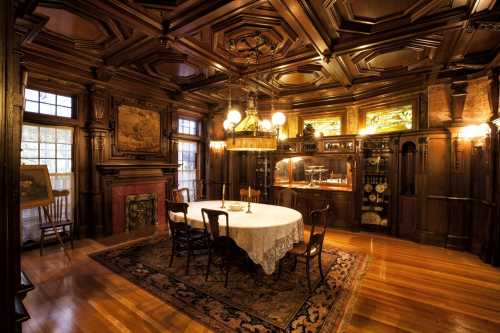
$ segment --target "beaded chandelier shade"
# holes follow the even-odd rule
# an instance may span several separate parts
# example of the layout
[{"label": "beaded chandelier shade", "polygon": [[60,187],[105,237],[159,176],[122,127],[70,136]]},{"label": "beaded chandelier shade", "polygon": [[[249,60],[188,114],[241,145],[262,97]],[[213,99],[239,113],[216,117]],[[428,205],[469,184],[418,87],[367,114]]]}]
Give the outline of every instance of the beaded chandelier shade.
[{"label": "beaded chandelier shade", "polygon": [[232,135],[229,136],[226,141],[227,150],[238,151],[272,151],[277,149],[276,136],[272,131],[266,131],[261,127],[261,123],[255,105],[255,97],[251,96],[249,99],[245,118],[238,124],[234,128]]}]

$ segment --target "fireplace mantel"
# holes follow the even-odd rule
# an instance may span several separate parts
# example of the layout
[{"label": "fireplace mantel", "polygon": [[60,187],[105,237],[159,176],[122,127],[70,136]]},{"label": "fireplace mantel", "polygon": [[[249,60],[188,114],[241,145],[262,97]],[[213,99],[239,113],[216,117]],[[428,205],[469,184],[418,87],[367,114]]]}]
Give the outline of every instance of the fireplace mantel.
[{"label": "fireplace mantel", "polygon": [[167,174],[177,173],[176,172],[179,165],[172,163],[155,162],[145,161],[134,161],[134,163],[128,162],[110,162],[98,164],[97,168],[101,174],[106,175],[114,175],[121,178],[126,177],[161,176]]}]

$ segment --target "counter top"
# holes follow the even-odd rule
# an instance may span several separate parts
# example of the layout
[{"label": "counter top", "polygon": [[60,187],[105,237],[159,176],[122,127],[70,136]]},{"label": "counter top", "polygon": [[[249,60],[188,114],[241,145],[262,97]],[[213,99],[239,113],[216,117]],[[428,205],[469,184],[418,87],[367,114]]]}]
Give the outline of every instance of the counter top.
[{"label": "counter top", "polygon": [[318,185],[312,186],[312,187],[306,184],[280,184],[278,185],[273,185],[273,187],[289,188],[294,189],[311,190],[332,191],[352,192],[352,188],[343,186],[330,186]]}]

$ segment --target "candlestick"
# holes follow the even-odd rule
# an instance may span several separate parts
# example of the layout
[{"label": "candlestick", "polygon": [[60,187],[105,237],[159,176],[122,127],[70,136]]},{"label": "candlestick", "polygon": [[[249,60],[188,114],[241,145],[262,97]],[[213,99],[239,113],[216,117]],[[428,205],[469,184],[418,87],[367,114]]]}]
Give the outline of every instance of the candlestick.
[{"label": "candlestick", "polygon": [[225,195],[225,184],[223,184],[222,191],[222,203],[220,208],[225,208],[225,199],[224,201]]},{"label": "candlestick", "polygon": [[247,209],[246,213],[252,213],[250,209],[251,205],[251,187],[249,184],[248,191],[248,200]]}]

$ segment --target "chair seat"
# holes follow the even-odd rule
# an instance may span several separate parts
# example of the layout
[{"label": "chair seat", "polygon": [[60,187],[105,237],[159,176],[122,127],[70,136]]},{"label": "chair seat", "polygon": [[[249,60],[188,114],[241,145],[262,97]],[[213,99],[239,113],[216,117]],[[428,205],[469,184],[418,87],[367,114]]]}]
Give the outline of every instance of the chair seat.
[{"label": "chair seat", "polygon": [[[308,244],[304,242],[299,242],[301,243],[294,244],[293,248],[289,251],[290,254],[298,256],[305,256],[308,254],[306,253]],[[313,256],[317,254],[319,250],[317,247],[313,246],[311,249],[310,255]]]},{"label": "chair seat", "polygon": [[44,223],[39,225],[39,228],[42,229],[47,229],[55,227],[59,227],[71,225],[74,223],[70,220],[64,220],[60,221],[54,222],[54,224],[48,223]]},{"label": "chair seat", "polygon": [[190,236],[192,240],[200,239],[203,238],[207,237],[207,236],[204,230],[200,229],[189,229],[189,231],[187,230],[178,230],[177,233],[178,238],[187,239],[189,235]]}]

